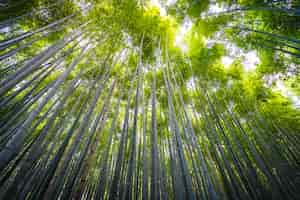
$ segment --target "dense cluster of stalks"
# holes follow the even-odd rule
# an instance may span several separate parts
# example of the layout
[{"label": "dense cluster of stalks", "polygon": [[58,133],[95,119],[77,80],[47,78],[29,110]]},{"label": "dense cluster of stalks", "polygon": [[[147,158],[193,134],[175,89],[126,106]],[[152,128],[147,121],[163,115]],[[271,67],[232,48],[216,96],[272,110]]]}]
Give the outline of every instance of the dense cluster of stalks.
[{"label": "dense cluster of stalks", "polygon": [[[240,95],[240,110],[231,108],[230,96],[218,97],[205,81],[197,77],[186,58],[187,71],[194,78],[188,87],[184,72],[178,70],[181,65],[174,60],[165,43],[159,38],[155,39],[155,59],[147,59],[143,51],[146,42],[145,33],[140,33],[137,45],[121,46],[126,40],[123,34],[110,34],[109,30],[93,27],[94,21],[83,21],[77,20],[78,11],[27,31],[18,31],[20,21],[29,19],[52,8],[44,7],[3,20],[0,24],[1,29],[9,28],[11,36],[0,41],[0,76],[0,199],[250,199],[299,199],[299,164],[300,141],[299,134],[287,127],[278,126],[276,119],[266,118],[266,114],[262,111],[249,106]],[[243,27],[238,27],[244,31],[255,32],[266,35],[297,51],[300,47],[300,40]],[[272,43],[267,43],[275,50],[285,51]],[[33,46],[40,41],[46,41],[42,47]],[[251,113],[247,118],[241,117],[241,113]],[[293,51],[292,56],[300,56]],[[274,8],[266,10],[276,12]]]}]

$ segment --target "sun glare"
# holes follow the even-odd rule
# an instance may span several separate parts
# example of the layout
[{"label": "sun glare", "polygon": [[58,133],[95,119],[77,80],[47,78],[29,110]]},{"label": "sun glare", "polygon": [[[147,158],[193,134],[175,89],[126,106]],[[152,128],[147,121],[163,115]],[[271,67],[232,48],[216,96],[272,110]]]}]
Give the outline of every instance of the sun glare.
[{"label": "sun glare", "polygon": [[180,26],[176,35],[174,43],[175,43],[175,46],[179,47],[185,54],[188,50],[188,46],[185,41],[184,37],[186,36],[187,32],[191,30],[193,24],[190,18],[189,17],[185,17],[181,26]]},{"label": "sun glare", "polygon": [[158,8],[160,12],[160,16],[167,16],[167,12],[165,6],[162,5],[159,0],[150,0],[150,6],[156,7]]}]

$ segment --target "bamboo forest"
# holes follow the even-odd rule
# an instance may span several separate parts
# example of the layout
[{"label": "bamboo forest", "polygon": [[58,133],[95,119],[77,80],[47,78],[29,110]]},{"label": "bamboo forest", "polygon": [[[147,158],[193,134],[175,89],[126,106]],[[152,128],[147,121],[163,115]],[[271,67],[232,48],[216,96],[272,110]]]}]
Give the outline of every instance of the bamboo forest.
[{"label": "bamboo forest", "polygon": [[0,200],[7,200],[63,200],[67,199],[148,200],[170,199],[181,200],[300,200],[300,0],[0,0]]}]

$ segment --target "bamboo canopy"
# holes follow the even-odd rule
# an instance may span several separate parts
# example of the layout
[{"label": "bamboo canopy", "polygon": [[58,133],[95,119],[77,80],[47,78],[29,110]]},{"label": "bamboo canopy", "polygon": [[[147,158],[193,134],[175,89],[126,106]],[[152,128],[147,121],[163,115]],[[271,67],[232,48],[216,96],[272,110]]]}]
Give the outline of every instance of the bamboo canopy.
[{"label": "bamboo canopy", "polygon": [[300,199],[300,53],[300,3],[296,0],[239,1],[227,0],[205,0],[201,1],[179,0],[170,1],[158,0],[102,0],[57,0],[2,0],[0,4],[0,199],[107,199],[111,200],[140,199],[146,200],[171,199],[215,199],[259,199]]}]

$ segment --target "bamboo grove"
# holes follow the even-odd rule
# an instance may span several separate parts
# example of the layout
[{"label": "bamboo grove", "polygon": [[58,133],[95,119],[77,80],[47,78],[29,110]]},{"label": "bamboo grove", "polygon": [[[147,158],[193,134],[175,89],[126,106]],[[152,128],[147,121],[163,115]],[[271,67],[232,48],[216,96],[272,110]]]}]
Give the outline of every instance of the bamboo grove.
[{"label": "bamboo grove", "polygon": [[[300,109],[300,75],[300,2],[296,0],[236,1],[232,0],[200,1],[180,0],[176,1],[96,0],[85,1],[65,0],[1,0],[0,8],[0,199],[154,199],[300,199]],[[283,83],[289,88],[288,95],[275,89],[276,83]],[[177,38],[180,31],[185,32],[183,39]],[[258,59],[253,70],[251,63]],[[222,9],[212,9],[221,5]]]}]

